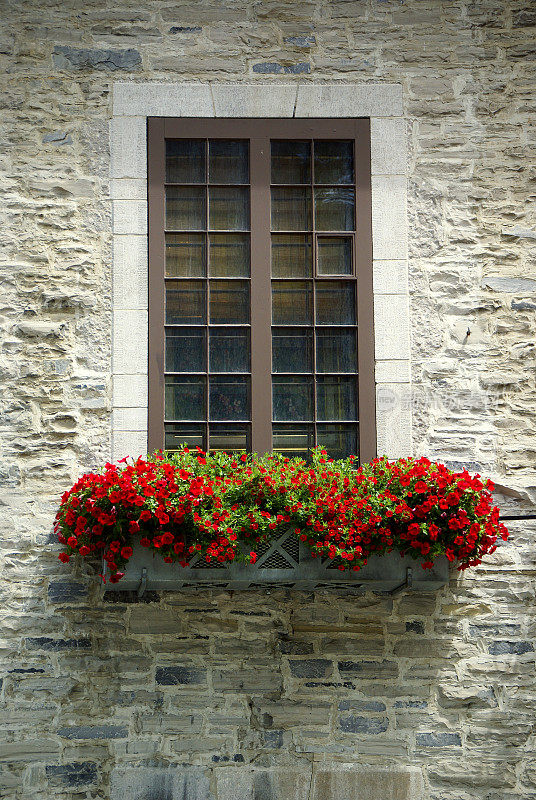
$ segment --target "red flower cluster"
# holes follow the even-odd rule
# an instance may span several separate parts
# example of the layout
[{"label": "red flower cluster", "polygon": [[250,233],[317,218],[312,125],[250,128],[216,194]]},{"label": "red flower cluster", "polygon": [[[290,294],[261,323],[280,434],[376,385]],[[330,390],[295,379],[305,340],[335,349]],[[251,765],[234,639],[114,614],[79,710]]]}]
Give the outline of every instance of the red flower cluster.
[{"label": "red flower cluster", "polygon": [[436,556],[444,554],[461,569],[479,564],[483,556],[494,551],[498,536],[506,539],[508,534],[491,499],[492,484],[465,472],[457,473],[427,459],[402,459],[392,462],[382,457],[356,470],[353,458],[333,462],[320,447],[312,451],[311,462],[274,455],[263,457],[206,453],[185,448],[171,455],[157,454],[120,467],[108,463],[103,473],[87,473],[63,496],[54,527],[65,549],[58,556],[65,563],[75,551],[84,556],[100,555],[108,564],[112,582],[118,582],[137,542],[159,553],[166,563],[177,562],[185,567],[194,557],[221,562],[237,560],[255,564],[259,542],[277,537],[290,528],[310,547],[314,557],[336,559],[340,570],[361,568],[370,556],[395,550],[419,559],[424,567],[431,567]]}]

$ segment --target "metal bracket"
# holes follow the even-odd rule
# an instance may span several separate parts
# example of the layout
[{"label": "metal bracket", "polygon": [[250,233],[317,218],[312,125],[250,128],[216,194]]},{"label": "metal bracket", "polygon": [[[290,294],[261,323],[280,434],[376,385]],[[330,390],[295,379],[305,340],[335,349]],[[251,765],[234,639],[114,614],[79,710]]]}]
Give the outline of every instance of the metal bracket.
[{"label": "metal bracket", "polygon": [[137,590],[137,594],[140,599],[145,592],[147,584],[147,568],[143,567],[141,571],[141,576],[140,583]]},{"label": "metal bracket", "polygon": [[403,583],[393,589],[387,592],[389,595],[393,596],[398,594],[402,592],[403,590],[412,588],[413,580],[413,569],[409,566],[406,571],[406,577]]}]

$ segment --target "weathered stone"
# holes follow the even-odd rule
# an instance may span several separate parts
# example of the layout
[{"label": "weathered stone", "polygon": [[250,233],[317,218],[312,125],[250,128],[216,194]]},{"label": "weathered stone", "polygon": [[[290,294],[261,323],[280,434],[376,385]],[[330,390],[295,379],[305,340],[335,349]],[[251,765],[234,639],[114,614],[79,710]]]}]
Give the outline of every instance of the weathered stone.
[{"label": "weathered stone", "polygon": [[93,783],[97,780],[97,767],[95,763],[91,762],[78,762],[74,763],[61,765],[50,765],[46,767],[46,774],[50,784],[55,786],[74,787],[84,786]]},{"label": "weathered stone", "polygon": [[81,726],[72,726],[60,728],[57,732],[59,736],[68,739],[122,739],[128,737],[128,728],[118,725],[83,725]]},{"label": "weathered stone", "polygon": [[51,581],[48,588],[48,600],[52,603],[70,603],[87,599],[87,586],[82,583],[70,580],[61,580],[59,581]]},{"label": "weathered stone", "polygon": [[527,279],[525,278],[489,277],[484,280],[484,286],[494,291],[519,294],[536,292],[536,280]]},{"label": "weathered stone", "polygon": [[45,637],[38,637],[34,638],[30,637],[25,640],[26,647],[29,649],[44,650],[58,651],[74,649],[87,649],[91,647],[91,640],[87,638],[81,639],[56,639]]},{"label": "weathered stone", "polygon": [[339,723],[341,730],[348,733],[353,733],[376,734],[384,732],[388,729],[388,718],[372,718],[360,716],[341,717]]},{"label": "weathered stone", "polygon": [[253,72],[264,74],[297,74],[310,73],[311,69],[311,65],[306,62],[301,62],[289,65],[275,62],[265,62],[261,63],[253,64]]},{"label": "weathered stone", "polygon": [[81,70],[94,69],[110,71],[131,71],[139,68],[141,64],[141,57],[139,52],[134,49],[118,50],[84,49],[58,45],[53,50],[53,64],[60,69],[70,69]]},{"label": "weathered stone", "polygon": [[332,673],[333,669],[333,663],[325,659],[309,659],[307,660],[289,660],[289,666],[291,674],[295,677],[302,678],[329,677]]},{"label": "weathered stone", "polygon": [[171,666],[169,667],[158,667],[156,670],[156,683],[165,686],[169,686],[195,684],[201,684],[206,682],[206,670],[185,666]]},{"label": "weathered stone", "polygon": [[433,748],[440,747],[461,746],[461,736],[457,733],[418,733],[416,737],[417,746],[424,747],[431,747]]},{"label": "weathered stone", "polygon": [[507,654],[522,655],[529,652],[534,652],[534,645],[530,642],[518,641],[514,642],[510,641],[496,641],[488,646],[488,652],[492,655],[505,655]]}]

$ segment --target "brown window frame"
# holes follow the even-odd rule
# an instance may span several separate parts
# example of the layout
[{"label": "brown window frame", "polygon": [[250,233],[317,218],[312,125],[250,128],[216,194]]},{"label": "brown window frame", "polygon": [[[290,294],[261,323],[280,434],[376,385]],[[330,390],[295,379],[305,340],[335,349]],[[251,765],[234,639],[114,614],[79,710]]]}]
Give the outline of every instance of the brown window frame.
[{"label": "brown window frame", "polygon": [[355,279],[357,284],[358,388],[358,456],[361,464],[376,457],[375,376],[373,310],[371,185],[370,150],[370,119],[364,118],[318,119],[236,119],[148,117],[147,122],[148,180],[148,451],[162,449],[164,445],[164,404],[165,222],[165,142],[166,138],[246,139],[250,140],[251,294],[251,445],[253,451],[263,453],[272,451],[272,375],[271,348],[265,344],[271,341],[271,312],[270,225],[265,222],[270,216],[270,140],[275,139],[354,139],[356,206],[356,232],[354,238]]}]

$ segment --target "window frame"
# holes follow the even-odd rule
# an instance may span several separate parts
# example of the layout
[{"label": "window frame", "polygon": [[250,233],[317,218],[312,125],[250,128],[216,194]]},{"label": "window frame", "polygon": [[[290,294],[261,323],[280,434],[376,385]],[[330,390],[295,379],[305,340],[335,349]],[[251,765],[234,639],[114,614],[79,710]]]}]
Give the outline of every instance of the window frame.
[{"label": "window frame", "polygon": [[270,225],[262,222],[270,212],[270,139],[354,139],[356,203],[356,232],[354,238],[355,281],[357,285],[358,387],[358,454],[360,462],[367,462],[376,455],[376,425],[372,248],[372,212],[370,134],[370,118],[327,118],[276,119],[147,117],[148,238],[148,450],[161,449],[164,443],[164,316],[165,138],[250,139],[251,229],[251,446],[257,452],[272,451],[272,392],[267,390],[272,380],[271,348],[266,347],[266,331],[271,331]]}]

